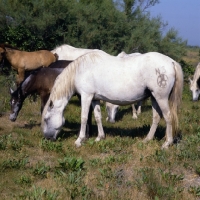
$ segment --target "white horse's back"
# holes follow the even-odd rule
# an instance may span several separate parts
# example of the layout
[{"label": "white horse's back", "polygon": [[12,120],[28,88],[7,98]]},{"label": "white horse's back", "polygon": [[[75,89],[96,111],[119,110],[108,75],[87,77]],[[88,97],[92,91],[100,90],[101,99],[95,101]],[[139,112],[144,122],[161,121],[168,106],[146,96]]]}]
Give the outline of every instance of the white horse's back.
[{"label": "white horse's back", "polygon": [[[84,61],[80,61],[80,66],[78,71],[81,72],[75,76],[77,76],[76,87],[79,92],[80,93],[85,90],[89,92],[93,92],[96,99],[100,99],[116,104],[122,105],[129,104],[147,97],[149,95],[146,93],[147,89],[151,91],[158,90],[162,94],[162,87],[167,89],[169,94],[175,81],[175,71],[172,63],[172,59],[168,57],[158,53],[148,53],[138,57],[130,57],[126,59],[121,58],[112,56],[103,52],[97,52],[99,59],[92,59],[88,57],[93,56],[93,53],[89,53],[87,58],[91,59],[86,66]],[[163,59],[169,64],[167,66],[161,65]],[[86,56],[83,57],[86,59]]]},{"label": "white horse's back", "polygon": [[54,49],[50,52],[55,53],[58,55],[58,60],[74,60],[83,55],[94,50],[95,49],[90,49],[78,48],[65,44],[60,46],[59,46]]},{"label": "white horse's back", "polygon": [[122,58],[128,57],[141,55],[141,53],[137,53],[139,52],[135,53],[127,54],[123,51],[116,56]]}]

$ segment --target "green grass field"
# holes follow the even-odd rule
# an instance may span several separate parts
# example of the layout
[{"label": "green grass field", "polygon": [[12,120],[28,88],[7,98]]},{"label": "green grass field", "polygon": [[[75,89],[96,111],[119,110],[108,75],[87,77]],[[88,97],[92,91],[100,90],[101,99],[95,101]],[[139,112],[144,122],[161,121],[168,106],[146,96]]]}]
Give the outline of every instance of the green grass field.
[{"label": "green grass field", "polygon": [[25,103],[15,123],[9,120],[9,94],[8,89],[10,82],[4,77],[0,75],[0,158],[0,187],[1,199],[25,199],[38,200],[42,199],[49,200],[61,199],[114,200],[151,200],[175,200],[200,199],[200,103],[191,101],[192,97],[189,88],[188,82],[185,82],[183,96],[183,100],[179,115],[181,137],[179,137],[177,142],[167,150],[160,150],[164,140],[165,128],[165,123],[162,119],[156,133],[156,138],[152,141],[146,144],[142,142],[149,130],[152,119],[151,103],[148,99],[142,107],[142,112],[137,120],[132,120],[131,106],[120,107],[117,117],[117,121],[114,125],[106,122],[106,118],[105,105],[102,103],[101,109],[103,118],[103,125],[106,135],[106,139],[97,143],[94,141],[97,134],[97,128],[93,117],[93,126],[94,134],[86,141],[82,147],[76,148],[74,144],[76,139],[80,124],[80,106],[77,97],[73,97],[70,102],[65,111],[65,117],[66,121],[62,131],[62,137],[55,142],[48,141],[44,139],[40,129],[41,116],[40,113],[40,102],[38,98],[35,103],[30,99],[26,99]]}]

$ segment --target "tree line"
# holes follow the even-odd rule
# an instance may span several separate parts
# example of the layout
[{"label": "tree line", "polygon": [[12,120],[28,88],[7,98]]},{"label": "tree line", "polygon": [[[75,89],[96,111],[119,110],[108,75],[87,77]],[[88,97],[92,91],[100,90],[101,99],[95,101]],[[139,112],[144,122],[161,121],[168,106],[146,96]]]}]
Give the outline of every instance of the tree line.
[{"label": "tree line", "polygon": [[40,49],[46,49],[50,50],[61,44],[68,44],[76,47],[98,49],[103,50],[110,54],[115,55],[122,51],[129,53],[138,52],[143,53],[151,51],[156,51],[169,56],[178,61],[179,61],[184,54],[186,50],[187,41],[183,41],[178,35],[178,33],[175,29],[171,28],[165,35],[163,30],[167,27],[160,17],[151,17],[148,8],[160,2],[157,0],[72,0],[46,0],[42,1],[38,0],[0,0],[0,43],[8,43],[22,50],[33,51]]}]

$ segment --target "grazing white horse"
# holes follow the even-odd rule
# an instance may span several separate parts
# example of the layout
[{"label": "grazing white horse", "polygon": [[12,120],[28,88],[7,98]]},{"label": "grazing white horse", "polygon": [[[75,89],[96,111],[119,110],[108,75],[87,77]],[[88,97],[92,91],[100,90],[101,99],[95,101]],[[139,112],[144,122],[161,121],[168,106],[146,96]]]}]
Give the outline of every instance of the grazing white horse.
[{"label": "grazing white horse", "polygon": [[192,95],[193,101],[197,101],[200,93],[200,61],[196,67],[196,68],[195,72],[193,76],[193,80],[190,79],[190,89],[192,93]]},{"label": "grazing white horse", "polygon": [[87,53],[96,50],[94,49],[90,49],[78,48],[65,44],[62,45],[57,47],[51,51],[54,55],[55,52],[58,56],[58,60],[74,60],[78,58],[78,57],[83,55]]},{"label": "grazing white horse", "polygon": [[[90,49],[78,48],[65,44],[62,45],[57,47],[51,51],[54,55],[56,53],[58,56],[58,60],[74,60],[83,55],[87,53],[98,49]],[[106,102],[106,105],[108,117],[107,116],[106,120],[112,123],[116,122],[115,121],[115,116],[117,112],[119,106],[109,103]],[[132,119],[137,119],[137,114],[140,114],[141,112],[141,106],[138,107],[138,109],[137,111],[133,103],[132,105],[133,113],[132,117],[134,118]],[[123,51],[119,54],[118,53],[118,57],[126,57],[138,55],[141,53],[137,53],[127,54]]]},{"label": "grazing white horse", "polygon": [[46,104],[42,114],[41,127],[44,137],[48,139],[55,140],[63,125],[65,120],[63,116],[64,110],[70,99],[75,92],[81,95],[81,128],[79,136],[75,142],[76,147],[80,147],[82,143],[86,138],[86,124],[88,116],[88,113],[91,102],[94,108],[94,113],[98,128],[98,135],[95,141],[99,141],[105,137],[102,125],[100,106],[100,100],[107,101],[114,104],[121,105],[127,105],[141,100],[150,96],[152,101],[153,121],[150,130],[145,139],[147,141],[153,139],[156,130],[161,117],[163,116],[166,122],[166,139],[161,148],[166,148],[173,143],[173,134],[177,133],[178,127],[178,123],[177,110],[182,98],[183,80],[183,75],[181,66],[174,60],[162,54],[154,52],[147,53],[137,57],[130,57],[129,59],[125,59],[113,56],[99,50],[85,54],[69,64],[57,78],[53,87],[48,101]]},{"label": "grazing white horse", "polygon": [[[119,105],[112,104],[108,102],[106,102],[106,109],[108,117],[107,116],[106,121],[109,121],[111,123],[115,123],[115,118],[119,108]],[[141,109],[142,101],[138,101],[137,104],[138,107],[137,110],[134,104],[130,105],[132,106],[132,117],[133,119],[137,119],[139,114],[141,114]],[[124,58],[136,56],[141,55],[141,53],[137,53],[127,54],[123,51],[117,55],[117,57]]]}]

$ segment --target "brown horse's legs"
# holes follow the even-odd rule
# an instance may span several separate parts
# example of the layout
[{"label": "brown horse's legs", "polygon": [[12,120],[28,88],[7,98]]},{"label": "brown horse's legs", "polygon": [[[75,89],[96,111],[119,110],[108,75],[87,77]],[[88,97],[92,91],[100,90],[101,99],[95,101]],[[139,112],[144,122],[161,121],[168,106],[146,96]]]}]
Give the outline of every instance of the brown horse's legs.
[{"label": "brown horse's legs", "polygon": [[25,70],[21,68],[19,69],[18,70],[17,81],[17,85],[18,87],[20,83],[24,80]]}]

